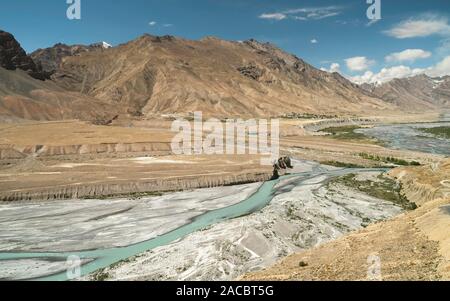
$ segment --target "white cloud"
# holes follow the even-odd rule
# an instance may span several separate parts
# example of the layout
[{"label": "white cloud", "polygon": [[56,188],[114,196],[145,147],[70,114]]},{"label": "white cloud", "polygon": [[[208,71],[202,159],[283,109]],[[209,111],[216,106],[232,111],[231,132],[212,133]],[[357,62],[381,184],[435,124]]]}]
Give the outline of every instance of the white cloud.
[{"label": "white cloud", "polygon": [[316,39],[312,39],[310,42],[313,44],[317,44],[318,42],[318,40]]},{"label": "white cloud", "polygon": [[[159,24],[155,21],[151,21],[150,23],[149,21],[149,26],[155,26]],[[168,23],[160,25],[163,27],[171,27],[175,25]]]},{"label": "white cloud", "polygon": [[332,73],[336,72],[340,73],[340,64],[338,63],[333,63],[331,64],[329,69],[323,68],[320,69],[323,71],[324,71]]},{"label": "white cloud", "polygon": [[292,9],[283,12],[284,14],[291,15],[296,19],[301,20],[309,20],[307,19],[319,20],[339,15],[341,14],[342,8],[338,6],[327,6],[325,7],[312,7]]},{"label": "white cloud", "polygon": [[389,68],[384,68],[378,73],[374,73],[370,71],[365,72],[363,75],[353,76],[355,77],[350,77],[350,80],[358,84],[367,83],[378,83],[378,84],[387,82],[392,80],[396,78],[402,78],[414,76],[423,73],[425,69],[412,69],[408,66],[400,65],[401,66],[396,66]]},{"label": "white cloud", "polygon": [[369,69],[374,63],[375,65],[375,61],[367,59],[366,57],[362,56],[358,57],[355,57],[349,58],[345,60],[347,66],[349,70],[354,71],[363,71]]},{"label": "white cloud", "polygon": [[279,21],[287,18],[288,17],[284,14],[280,13],[270,13],[266,14],[263,14],[259,16],[259,18],[264,19],[268,19],[275,20]]},{"label": "white cloud", "polygon": [[363,75],[359,75],[351,77],[348,77],[349,80],[359,85],[365,83],[373,83],[372,80],[373,76],[374,78],[374,73],[370,71],[366,71]]},{"label": "white cloud", "polygon": [[342,11],[342,8],[338,6],[328,6],[324,7],[314,7],[300,8],[292,9],[280,12],[272,13],[265,13],[259,16],[259,18],[264,19],[268,19],[280,21],[289,18],[296,20],[304,21],[311,20],[319,20],[335,16],[340,15]]},{"label": "white cloud", "polygon": [[384,83],[396,78],[403,78],[410,77],[422,74],[425,74],[431,77],[439,77],[443,76],[450,75],[450,56],[448,56],[440,62],[433,66],[424,69],[420,68],[411,68],[407,66],[401,65],[388,68],[383,68],[379,73],[375,73],[368,71],[361,75],[350,77],[348,77],[350,80],[358,84],[367,83],[378,83],[376,84]]},{"label": "white cloud", "polygon": [[309,18],[298,16],[293,16],[292,18],[296,20],[303,21],[307,21],[308,19]]},{"label": "white cloud", "polygon": [[406,50],[399,52],[393,53],[385,57],[386,62],[414,62],[415,60],[428,58],[432,56],[431,52],[420,49],[406,49]]},{"label": "white cloud", "polygon": [[450,39],[445,39],[440,42],[440,46],[437,48],[436,52],[440,57],[444,57],[448,55],[450,55]]},{"label": "white cloud", "polygon": [[447,57],[437,64],[436,65],[429,68],[425,71],[426,74],[433,77],[438,77],[448,75],[450,75],[450,56],[447,56]]},{"label": "white cloud", "polygon": [[335,72],[340,72],[340,64],[336,63],[332,63],[334,64],[331,64],[330,68],[330,72],[334,73]]},{"label": "white cloud", "polygon": [[417,18],[412,18],[402,22],[396,25],[389,30],[384,32],[388,35],[400,39],[410,38],[417,37],[424,37],[437,34],[440,35],[450,35],[450,26],[447,19],[433,14],[427,14]]}]

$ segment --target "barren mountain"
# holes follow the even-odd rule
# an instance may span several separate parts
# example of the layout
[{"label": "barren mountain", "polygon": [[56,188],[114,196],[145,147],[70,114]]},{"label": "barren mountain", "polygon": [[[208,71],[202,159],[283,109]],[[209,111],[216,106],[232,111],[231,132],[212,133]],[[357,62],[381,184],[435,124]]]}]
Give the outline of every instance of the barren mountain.
[{"label": "barren mountain", "polygon": [[108,123],[117,114],[116,109],[105,102],[83,94],[64,90],[53,82],[45,79],[49,78],[49,73],[42,70],[40,64],[36,64],[26,53],[14,36],[4,31],[0,31],[0,121],[39,120],[51,120],[76,119],[93,121],[97,123]]},{"label": "barren mountain", "polygon": [[372,93],[376,96],[390,103],[397,105],[407,111],[416,110],[431,110],[450,106],[450,76],[438,78],[432,78],[425,75],[419,75],[414,77],[400,79],[396,79],[380,85],[369,84],[365,84],[360,87]]},{"label": "barren mountain", "polygon": [[332,74],[318,70],[295,56],[287,53],[272,45],[251,40],[243,42],[233,42],[210,38],[194,41],[169,36],[159,37],[145,35],[128,43],[102,51],[84,52],[76,56],[65,57],[52,79],[61,87],[70,91],[76,91],[107,102],[117,107],[124,113],[146,117],[163,114],[188,114],[197,110],[203,111],[205,115],[224,116],[278,116],[288,112],[330,114],[361,114],[385,111],[391,111],[395,107],[376,98],[336,73]]},{"label": "barren mountain", "polygon": [[45,72],[43,72],[39,65],[36,65],[34,61],[29,57],[14,37],[13,35],[4,31],[0,30],[0,66],[8,70],[14,70],[19,69],[27,72],[31,76],[37,79],[44,80],[50,76]]},{"label": "barren mountain", "polygon": [[91,97],[79,93],[66,91],[49,80],[43,81],[32,78],[28,74],[21,70],[10,71],[0,67],[0,121],[10,120],[11,121],[23,119],[30,120],[40,120],[44,121],[51,120],[78,119],[92,121],[96,123],[103,124],[108,123],[117,114],[115,108],[106,103]]},{"label": "barren mountain", "polygon": [[[51,120],[83,116],[83,119],[97,119],[105,122],[117,114],[126,114],[141,118],[149,118],[162,115],[189,115],[196,111],[202,111],[206,116],[231,117],[281,116],[292,113],[313,113],[323,115],[386,115],[401,111],[413,112],[438,109],[450,105],[450,77],[430,78],[424,75],[406,79],[397,79],[382,85],[369,85],[357,86],[338,74],[320,71],[299,58],[284,51],[269,43],[262,43],[255,40],[235,42],[209,37],[196,41],[169,36],[161,37],[146,35],[114,48],[104,42],[86,46],[57,44],[49,48],[37,50],[28,56],[11,34],[0,31],[0,54],[1,72],[0,91],[2,114],[27,119]],[[32,77],[43,80],[51,74],[51,81],[37,82],[15,69],[23,70]]]},{"label": "barren mountain", "polygon": [[108,44],[104,42],[100,43],[97,43],[86,46],[87,45],[68,45],[59,43],[51,47],[43,49],[39,49],[30,54],[30,56],[34,62],[41,65],[44,71],[51,73],[55,72],[65,57],[72,56],[76,56],[82,53],[92,51],[100,51],[112,47]]}]

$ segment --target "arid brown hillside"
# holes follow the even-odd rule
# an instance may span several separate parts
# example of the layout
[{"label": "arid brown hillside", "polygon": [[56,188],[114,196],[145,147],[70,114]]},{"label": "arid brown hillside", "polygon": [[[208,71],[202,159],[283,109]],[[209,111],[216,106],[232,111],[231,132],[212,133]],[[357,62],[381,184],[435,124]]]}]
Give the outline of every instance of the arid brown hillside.
[{"label": "arid brown hillside", "polygon": [[82,53],[92,51],[100,51],[106,49],[111,46],[104,43],[98,43],[86,46],[86,45],[69,45],[58,43],[51,47],[43,49],[39,49],[30,54],[30,56],[34,62],[40,65],[44,71],[51,74],[55,72],[59,67],[64,58],[70,56],[76,56]]},{"label": "arid brown hillside", "polygon": [[[140,118],[151,118],[163,115],[190,115],[195,111],[203,111],[205,115],[219,117],[272,117],[295,113],[314,113],[320,115],[389,115],[401,112],[435,111],[449,105],[450,91],[450,77],[434,78],[423,76],[406,79],[396,79],[380,86],[357,86],[338,74],[320,71],[297,57],[287,53],[273,45],[252,40],[241,42],[226,41],[211,37],[196,41],[169,36],[160,37],[145,35],[125,44],[112,48],[106,42],[86,46],[57,44],[52,47],[37,50],[28,57],[12,35],[2,32],[4,37],[0,57],[4,69],[0,73],[3,81],[0,85],[1,115],[36,120],[56,120],[70,118],[93,119],[104,123],[119,114],[131,115]],[[43,79],[51,73],[52,77],[44,83],[35,82],[16,69],[23,70],[35,78]]]},{"label": "arid brown hillside", "polygon": [[332,74],[318,70],[296,57],[286,53],[272,45],[251,40],[243,42],[231,42],[213,38],[206,38],[199,41],[192,41],[169,36],[159,37],[145,35],[126,44],[99,52],[85,52],[77,56],[65,57],[59,69],[52,77],[59,86],[71,91],[76,91],[107,102],[118,108],[124,113],[149,117],[162,114],[181,114],[186,115],[199,109],[207,115],[230,117],[235,116],[279,116],[287,113],[358,114],[390,112],[396,108],[372,96],[336,73]]},{"label": "arid brown hillside", "polygon": [[22,47],[12,34],[0,30],[0,122],[5,121],[36,120],[51,120],[76,119],[93,121],[96,123],[108,123],[117,113],[117,109],[105,102],[83,94],[64,90],[53,82],[49,80],[50,73],[43,70],[40,63],[36,64],[31,57],[27,55]]},{"label": "arid brown hillside", "polygon": [[414,77],[399,79],[395,79],[381,85],[362,85],[363,88],[389,103],[399,106],[406,111],[431,110],[446,107],[450,107],[450,76],[439,78],[432,78],[425,75],[419,75]]},{"label": "arid brown hillside", "polygon": [[25,72],[21,70],[10,71],[0,67],[0,121],[18,121],[22,119],[29,120],[38,120],[42,121],[72,119],[86,120],[101,124],[107,123],[117,115],[116,109],[107,103],[79,93],[66,91],[51,81],[43,81],[32,78]]}]

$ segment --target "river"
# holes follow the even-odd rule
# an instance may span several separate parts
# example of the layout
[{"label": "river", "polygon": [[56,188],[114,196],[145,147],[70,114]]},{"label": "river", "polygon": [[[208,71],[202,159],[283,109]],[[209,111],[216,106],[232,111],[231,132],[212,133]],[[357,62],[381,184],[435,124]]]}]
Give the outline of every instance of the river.
[{"label": "river", "polygon": [[[52,206],[63,208],[73,208],[69,211],[42,215],[42,209],[47,210],[46,205],[32,204],[36,212],[32,216],[12,215],[7,213],[26,208],[30,204],[6,205],[0,205],[0,237],[9,237],[13,247],[8,252],[8,246],[3,246],[3,252],[0,252],[0,279],[68,280],[67,267],[67,257],[72,256],[80,257],[81,263],[81,276],[86,275],[131,257],[153,249],[173,243],[190,234],[222,222],[251,214],[260,211],[268,205],[275,196],[288,193],[297,187],[305,185],[312,185],[308,181],[321,178],[317,188],[326,185],[330,179],[350,173],[365,173],[385,170],[377,169],[337,169],[323,166],[319,164],[297,161],[297,172],[275,181],[269,181],[264,183],[244,185],[240,187],[234,187],[240,190],[247,190],[248,196],[244,198],[241,194],[242,201],[216,209],[206,208],[204,213],[194,216],[185,220],[173,214],[171,220],[164,223],[169,224],[175,229],[162,233],[155,232],[153,237],[139,242],[117,247],[108,247],[107,239],[103,248],[94,243],[98,239],[108,237],[116,241],[125,241],[134,235],[133,226],[136,232],[145,231],[145,227],[149,227],[148,232],[152,233],[150,226],[145,224],[143,229],[141,224],[137,225],[135,221],[131,222],[123,215],[130,214],[130,210],[115,209],[114,215],[105,214],[99,211],[96,218],[80,219],[81,214],[78,208],[74,211],[72,201],[52,202]],[[152,197],[147,206],[156,210],[160,203],[164,204],[177,201],[184,202],[190,197],[198,199],[200,195],[204,195],[202,202],[207,203],[216,200],[221,200],[214,205],[219,206],[221,202],[228,204],[222,198],[233,193],[224,191],[231,188],[219,188],[203,189],[183,193],[169,194],[162,197]],[[40,232],[42,236],[53,231],[55,235],[63,233],[73,227],[82,227],[91,229],[96,222],[104,216],[111,225],[105,224],[101,225],[102,232],[97,232],[91,237],[72,235],[60,237],[56,236],[40,246],[34,242]],[[11,240],[11,229],[10,222],[14,222],[22,233]],[[26,231],[32,231],[33,225],[41,226],[46,223],[48,224],[32,235],[27,235]],[[101,200],[89,200],[89,206],[99,205],[105,207]],[[53,251],[57,249],[65,249],[59,244],[73,246],[73,250]],[[185,207],[179,213],[183,214],[194,209]],[[385,208],[379,210],[379,214],[386,212]],[[295,182],[290,182],[288,178],[295,178]],[[152,222],[152,217],[148,218],[143,220]],[[171,211],[166,211],[165,216],[169,216]],[[91,239],[93,246],[86,243]],[[41,251],[28,251],[37,248]],[[139,202],[146,204],[146,199]],[[123,229],[118,232],[113,228]],[[180,226],[180,221],[185,224]],[[398,211],[394,209],[393,214]]]},{"label": "river", "polygon": [[[0,205],[0,279],[68,280],[67,267],[67,258],[72,255],[81,259],[81,277],[134,256],[162,246],[170,245],[191,234],[220,223],[259,212],[271,203],[274,197],[289,193],[297,188],[309,185],[308,181],[320,178],[315,191],[320,187],[324,187],[330,179],[351,173],[365,173],[383,170],[375,169],[336,169],[305,161],[296,161],[299,166],[293,174],[274,181],[229,187],[222,187],[175,193],[139,200],[74,200],[45,203],[26,203]],[[440,123],[426,123],[391,125],[382,125],[357,131],[385,142],[390,148],[418,151],[436,154],[450,155],[450,140],[441,138],[425,133],[419,129],[450,125],[450,115],[445,115]],[[295,177],[294,182],[288,180]]]},{"label": "river", "polygon": [[393,125],[383,125],[355,130],[355,132],[364,134],[367,136],[375,138],[385,143],[387,147],[399,150],[408,150],[448,156],[450,155],[450,139],[440,138],[420,130],[422,129],[440,127],[450,127],[450,114],[442,117],[441,122],[433,123],[417,123]]}]

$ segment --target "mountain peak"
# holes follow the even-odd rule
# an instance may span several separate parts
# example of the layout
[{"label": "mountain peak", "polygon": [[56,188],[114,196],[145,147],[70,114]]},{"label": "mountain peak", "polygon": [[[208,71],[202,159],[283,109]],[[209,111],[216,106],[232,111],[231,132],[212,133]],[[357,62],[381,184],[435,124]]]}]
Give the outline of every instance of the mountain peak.
[{"label": "mountain peak", "polygon": [[238,43],[211,37],[200,40],[192,40],[169,36],[152,36],[147,34],[120,46],[113,51],[93,51],[87,55],[78,55],[62,61],[53,80],[59,85],[71,91],[82,91],[92,97],[119,105],[128,114],[135,116],[152,116],[156,114],[187,114],[198,109],[210,116],[277,116],[293,112],[330,113],[335,111],[346,112],[353,112],[367,107],[371,110],[384,109],[385,104],[362,93],[360,88],[353,85],[347,80],[337,75],[325,74],[293,55],[270,43],[264,43],[254,40]]},{"label": "mountain peak", "polygon": [[416,110],[430,110],[442,107],[448,107],[450,104],[447,95],[450,95],[450,79],[440,78],[432,78],[425,74],[421,74],[410,77],[402,78],[396,78],[388,82],[375,84],[363,84],[361,87],[376,96],[390,103],[392,103],[407,110],[411,110],[412,107]]},{"label": "mountain peak", "polygon": [[39,49],[30,54],[30,55],[34,62],[42,66],[43,70],[51,74],[55,72],[65,57],[81,55],[82,53],[94,51],[101,51],[114,47],[108,43],[103,41],[104,42],[98,42],[87,46],[78,44],[79,45],[69,45],[61,43],[58,43],[51,47],[43,49]]},{"label": "mountain peak", "polygon": [[215,36],[206,36],[204,37],[199,41],[208,42],[208,41],[211,42],[220,42],[225,41]]},{"label": "mountain peak", "polygon": [[96,43],[89,45],[92,47],[99,47],[104,49],[108,49],[113,47],[112,45],[104,41]]},{"label": "mountain peak", "polygon": [[27,55],[25,51],[18,42],[13,35],[7,32],[0,30],[0,66],[8,70],[14,70],[19,69],[27,72],[31,76],[35,78],[41,80],[46,80],[49,76],[44,72],[43,72],[39,65],[36,65],[32,58]]}]

